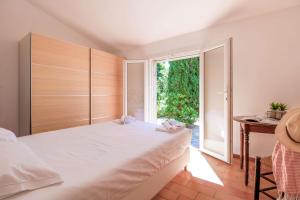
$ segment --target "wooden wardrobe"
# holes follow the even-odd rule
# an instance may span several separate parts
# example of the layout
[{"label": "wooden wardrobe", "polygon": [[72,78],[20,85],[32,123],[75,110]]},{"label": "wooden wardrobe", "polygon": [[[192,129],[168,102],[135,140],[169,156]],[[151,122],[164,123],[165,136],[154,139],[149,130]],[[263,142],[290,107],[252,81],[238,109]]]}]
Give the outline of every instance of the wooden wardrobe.
[{"label": "wooden wardrobe", "polygon": [[122,103],[123,93],[122,79],[123,73],[122,68],[123,58],[98,50],[58,40],[48,37],[33,33],[29,33],[20,43],[20,97],[20,103],[19,107],[20,111],[19,127],[21,135],[25,135],[66,128],[84,125],[111,120],[120,117],[122,113]]}]

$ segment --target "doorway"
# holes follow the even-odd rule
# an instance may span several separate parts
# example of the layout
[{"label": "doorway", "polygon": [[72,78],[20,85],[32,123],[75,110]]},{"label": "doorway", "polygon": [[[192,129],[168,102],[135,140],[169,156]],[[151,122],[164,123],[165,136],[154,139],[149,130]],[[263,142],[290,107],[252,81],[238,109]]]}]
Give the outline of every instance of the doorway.
[{"label": "doorway", "polygon": [[166,119],[174,119],[181,122],[185,123],[192,131],[192,138],[191,145],[195,148],[199,148],[199,104],[199,55],[194,55],[187,57],[181,57],[170,59],[162,60],[156,62],[156,102],[157,110],[156,114],[158,123],[159,123]]},{"label": "doorway", "polygon": [[[231,83],[230,39],[201,51],[175,55],[149,60],[129,60],[125,61],[124,70],[124,115],[130,114],[143,121],[158,123],[167,118],[172,118],[185,123],[192,129],[192,137],[191,146],[196,148],[203,152],[226,162],[230,164],[232,156],[232,118]],[[150,62],[149,69],[147,63]]]},{"label": "doorway", "polygon": [[154,102],[152,110],[155,121],[159,122],[166,118],[172,118],[185,123],[192,129],[192,139],[191,146],[197,148],[203,152],[226,162],[230,163],[232,155],[232,128],[231,75],[230,50],[230,39],[228,39],[208,48],[198,52],[188,53],[175,56],[171,56],[154,60],[152,66],[153,73],[154,91],[152,97]]}]

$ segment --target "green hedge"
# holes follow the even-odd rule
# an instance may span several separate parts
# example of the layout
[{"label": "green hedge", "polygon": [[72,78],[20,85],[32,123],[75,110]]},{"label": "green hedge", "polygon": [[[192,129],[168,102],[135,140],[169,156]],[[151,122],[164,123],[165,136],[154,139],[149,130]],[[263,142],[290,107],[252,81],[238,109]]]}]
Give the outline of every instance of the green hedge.
[{"label": "green hedge", "polygon": [[169,61],[169,68],[167,63],[157,63],[157,98],[158,118],[164,117],[169,118],[173,118],[177,120],[185,123],[189,125],[194,123],[198,119],[199,115],[199,58],[190,58],[181,60]]}]

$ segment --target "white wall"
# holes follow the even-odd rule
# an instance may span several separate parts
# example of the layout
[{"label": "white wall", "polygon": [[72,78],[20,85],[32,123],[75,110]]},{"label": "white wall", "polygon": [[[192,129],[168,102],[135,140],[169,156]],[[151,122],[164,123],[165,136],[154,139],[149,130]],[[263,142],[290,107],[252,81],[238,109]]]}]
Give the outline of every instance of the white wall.
[{"label": "white wall", "polygon": [[[154,43],[139,48],[131,51],[123,52],[127,57],[132,59],[145,58],[167,55],[172,53],[200,49],[230,37],[232,38],[233,89],[233,115],[262,114],[268,109],[268,105],[272,100],[281,101],[286,103],[291,107],[296,106],[300,106],[300,7],[295,7],[290,9],[237,22],[215,26],[204,30],[183,35]],[[250,138],[250,155],[267,155],[271,153],[275,140],[274,135],[252,134]],[[239,153],[239,127],[237,123],[234,123],[234,153]]]},{"label": "white wall", "polygon": [[0,127],[5,127],[18,133],[18,56],[18,42],[29,32],[34,32],[55,37],[56,38],[80,44],[89,47],[100,48],[95,41],[90,40],[61,23],[52,17],[23,0],[1,0],[0,3],[0,75]]}]

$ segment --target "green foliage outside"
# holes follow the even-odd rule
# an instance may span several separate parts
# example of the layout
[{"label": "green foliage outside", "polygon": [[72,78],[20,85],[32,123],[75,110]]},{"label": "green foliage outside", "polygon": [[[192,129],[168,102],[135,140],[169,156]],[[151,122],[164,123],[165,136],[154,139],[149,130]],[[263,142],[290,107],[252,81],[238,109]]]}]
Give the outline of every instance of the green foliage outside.
[{"label": "green foliage outside", "polygon": [[173,118],[177,120],[185,123],[189,125],[193,124],[199,117],[199,58],[188,58],[190,59],[185,59],[159,63],[157,65],[157,118]]}]

